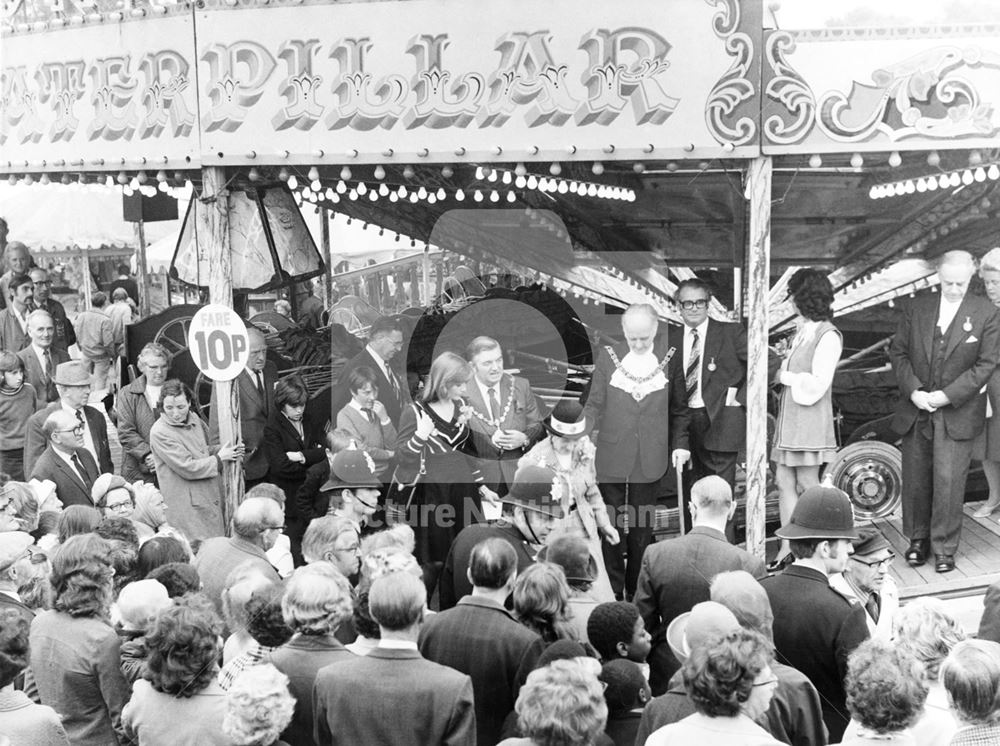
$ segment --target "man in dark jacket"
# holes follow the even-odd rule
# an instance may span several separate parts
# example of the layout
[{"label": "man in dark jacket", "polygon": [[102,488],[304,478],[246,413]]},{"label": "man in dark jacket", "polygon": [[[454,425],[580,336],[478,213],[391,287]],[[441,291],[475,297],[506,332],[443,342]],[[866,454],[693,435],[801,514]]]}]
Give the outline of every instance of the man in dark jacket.
[{"label": "man in dark jacket", "polygon": [[519,623],[504,607],[504,602],[511,591],[517,575],[517,557],[512,545],[503,538],[490,538],[473,548],[468,572],[473,586],[472,594],[460,600],[457,606],[430,617],[421,632],[419,642],[420,652],[426,658],[471,676],[475,698],[477,744],[494,744],[499,743],[504,720],[513,709],[521,687],[545,646],[538,635]]},{"label": "man in dark jacket", "polygon": [[869,636],[864,607],[853,604],[829,586],[829,576],[843,571],[857,535],[854,529],[852,507],[847,495],[837,488],[821,485],[806,489],[799,498],[789,522],[775,533],[778,537],[789,540],[795,561],[780,574],[760,581],[767,593],[774,616],[773,635],[777,660],[800,671],[813,683],[819,693],[830,742],[839,743],[849,720],[844,687],[848,655]]}]

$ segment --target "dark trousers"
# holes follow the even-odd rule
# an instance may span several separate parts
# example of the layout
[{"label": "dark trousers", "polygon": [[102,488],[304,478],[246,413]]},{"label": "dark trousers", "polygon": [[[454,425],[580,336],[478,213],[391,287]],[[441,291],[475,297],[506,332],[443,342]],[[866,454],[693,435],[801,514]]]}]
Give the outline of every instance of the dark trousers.
[{"label": "dark trousers", "polygon": [[643,553],[652,540],[656,503],[662,480],[647,483],[621,482],[600,482],[600,488],[612,522],[619,532],[621,539],[620,543],[614,546],[602,541],[603,555],[610,582],[616,597],[622,597],[623,590],[628,599],[634,596]]},{"label": "dark trousers", "polygon": [[23,448],[0,451],[0,472],[6,473],[12,481],[26,481],[26,476],[23,467]]},{"label": "dark trousers", "polygon": [[942,412],[932,413],[923,413],[910,431],[903,437],[902,450],[903,489],[902,494],[902,522],[904,535],[912,541],[930,539],[933,554],[953,555],[957,552],[961,531],[966,481],[974,440],[957,441],[948,437]]},{"label": "dark trousers", "polygon": [[[725,480],[735,492],[737,452],[708,450],[705,446],[705,439],[712,424],[705,408],[690,408],[689,442],[691,453],[691,466],[684,474],[684,505],[679,507],[686,511],[692,485],[701,478],[708,476],[718,476]],[[730,543],[736,544],[736,535],[734,519],[728,519],[726,526],[726,536]],[[684,512],[685,521],[689,524],[689,512]]]}]

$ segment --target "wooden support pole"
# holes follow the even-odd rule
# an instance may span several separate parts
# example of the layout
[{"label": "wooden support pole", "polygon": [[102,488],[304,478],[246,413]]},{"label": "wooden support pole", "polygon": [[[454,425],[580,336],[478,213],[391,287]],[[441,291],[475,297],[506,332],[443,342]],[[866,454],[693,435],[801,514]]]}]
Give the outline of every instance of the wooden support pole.
[{"label": "wooden support pole", "polygon": [[150,296],[151,288],[147,260],[147,249],[144,226],[144,222],[140,220],[134,223],[136,240],[136,267],[139,280],[138,284],[139,318],[146,318],[150,315],[151,305]]},{"label": "wooden support pole", "polygon": [[[749,244],[747,255],[747,293],[748,349],[765,352],[768,348],[770,232],[772,163],[771,157],[759,157],[751,162],[747,173],[746,192],[750,213]],[[763,559],[765,555],[765,534],[768,455],[767,447],[768,355],[764,354],[749,355],[747,380],[746,487],[746,547],[749,552]]]},{"label": "wooden support pole", "polygon": [[[198,219],[197,236],[201,249],[208,255],[209,277],[209,302],[233,309],[231,239],[230,232],[230,205],[224,167],[202,168],[203,187],[196,213]],[[217,381],[213,383],[218,420],[220,444],[235,444],[240,440],[241,432],[239,394],[238,384],[234,381]],[[236,508],[242,500],[244,489],[242,460],[223,462],[222,480],[223,484],[223,517],[228,531]]]},{"label": "wooden support pole", "polygon": [[324,205],[321,209],[321,224],[320,228],[321,250],[321,255],[325,264],[324,279],[324,293],[322,300],[325,308],[328,309],[333,305],[333,282],[332,278],[333,268],[333,264],[331,255],[330,232],[330,210]]}]

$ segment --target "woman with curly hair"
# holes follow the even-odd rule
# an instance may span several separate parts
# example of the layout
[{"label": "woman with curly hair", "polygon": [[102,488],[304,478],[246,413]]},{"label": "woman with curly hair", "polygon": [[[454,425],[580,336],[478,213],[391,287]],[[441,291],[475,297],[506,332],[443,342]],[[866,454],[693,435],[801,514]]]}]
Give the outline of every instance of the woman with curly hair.
[{"label": "woman with curly hair", "polygon": [[592,746],[605,730],[608,711],[599,677],[600,664],[593,660],[576,658],[567,660],[557,660],[530,673],[520,691],[515,707],[519,731],[525,734],[526,738],[510,738],[503,741],[499,746]]},{"label": "woman with curly hair", "polygon": [[[788,288],[796,313],[796,332],[778,372],[776,382],[781,384],[780,399],[772,459],[776,462],[776,480],[779,491],[779,509],[782,525],[789,521],[800,492],[819,483],[819,468],[834,458],[837,449],[832,408],[832,383],[842,351],[842,335],[832,323],[833,288],[825,273],[815,269],[802,268],[789,279]],[[779,569],[792,560],[788,541],[783,539],[777,557],[769,570]]]},{"label": "woman with curly hair", "polygon": [[219,635],[222,625],[209,600],[193,593],[159,614],[147,632],[145,640],[148,653],[145,678],[135,683],[131,699],[125,708],[122,719],[126,736],[142,746],[228,746],[229,742],[222,732],[221,724],[225,710],[225,693],[216,681],[221,645]]},{"label": "woman with curly hair", "polygon": [[110,544],[94,534],[84,534],[67,539],[52,558],[50,581],[53,592],[53,609],[39,613],[32,622],[30,636],[30,663],[42,704],[49,705],[59,712],[71,743],[87,746],[104,746],[117,743],[121,733],[121,713],[130,692],[121,668],[119,637],[108,621],[113,589],[113,573]]},{"label": "woman with curly hair", "polygon": [[[293,716],[296,700],[288,691],[288,678],[272,665],[265,663],[244,670],[237,676],[229,690],[226,702],[226,711],[223,722],[223,732],[234,746],[288,746],[285,741],[279,739],[279,734],[287,727]],[[296,745],[306,742],[292,741]]]},{"label": "woman with curly hair", "polygon": [[312,691],[319,668],[355,657],[334,636],[337,629],[352,613],[352,598],[350,585],[346,578],[329,563],[319,562],[296,569],[287,583],[281,603],[284,622],[295,633],[290,641],[271,653],[270,660],[279,671],[288,676],[290,690],[296,701],[295,712],[291,722],[281,735],[284,740],[296,746],[309,746],[314,743]]},{"label": "woman with curly hair", "polygon": [[570,592],[562,567],[546,562],[538,562],[530,566],[516,579],[512,594],[514,614],[524,626],[539,634],[546,645],[561,639],[578,640],[577,630],[570,620],[569,598]]},{"label": "woman with curly hair", "polygon": [[71,537],[92,532],[102,521],[102,513],[95,508],[83,505],[71,505],[64,509],[60,515],[57,524],[58,544],[62,545]]},{"label": "woman with curly hair", "polygon": [[682,670],[685,689],[696,712],[688,717],[654,731],[646,741],[646,746],[686,746],[693,743],[722,744],[729,746],[780,746],[781,742],[756,723],[768,709],[778,682],[770,667],[773,652],[770,643],[759,633],[741,629],[713,642],[693,649]]},{"label": "woman with curly hair", "polygon": [[842,746],[901,746],[915,743],[909,729],[918,719],[927,697],[928,689],[921,664],[905,647],[872,638],[858,646],[850,655],[845,685],[847,707],[858,726],[853,735],[842,740]]},{"label": "woman with curly hair", "polygon": [[53,708],[33,703],[25,693],[14,688],[14,682],[28,665],[29,641],[29,624],[16,609],[0,607],[0,732],[10,738],[12,744],[43,744],[47,746],[68,746],[69,742],[59,717]]},{"label": "woman with curly hair", "polygon": [[[922,682],[927,686],[928,692],[924,705],[910,731],[918,744],[949,744],[958,726],[939,674],[941,665],[955,646],[967,637],[960,623],[947,612],[947,607],[938,599],[925,597],[915,599],[898,610],[893,621],[893,645],[915,658],[920,665]],[[844,734],[845,742],[858,734],[858,723],[852,719]]]},{"label": "woman with curly hair", "polygon": [[619,544],[620,538],[612,523],[605,503],[598,487],[595,463],[596,447],[588,435],[589,429],[581,404],[575,400],[560,400],[543,423],[548,435],[532,447],[518,462],[519,468],[529,464],[550,468],[562,477],[567,487],[561,499],[564,518],[554,532],[582,538],[586,541],[598,569],[597,577],[588,595],[598,603],[613,601],[614,595],[604,563],[602,540],[613,546]]}]

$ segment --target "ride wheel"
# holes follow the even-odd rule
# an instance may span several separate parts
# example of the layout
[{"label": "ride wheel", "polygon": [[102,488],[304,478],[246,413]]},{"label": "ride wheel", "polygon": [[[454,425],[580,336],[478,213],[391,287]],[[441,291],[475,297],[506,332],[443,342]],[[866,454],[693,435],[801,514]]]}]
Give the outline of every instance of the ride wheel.
[{"label": "ride wheel", "polygon": [[902,484],[901,451],[893,445],[881,441],[872,440],[853,443],[841,449],[834,460],[826,468],[824,476],[832,477],[832,484],[845,492],[852,501],[856,518],[868,520],[887,517],[897,510],[901,502]]},{"label": "ride wheel", "polygon": [[176,316],[163,324],[156,333],[153,341],[164,346],[171,355],[175,356],[188,351],[188,334],[194,313]]}]

